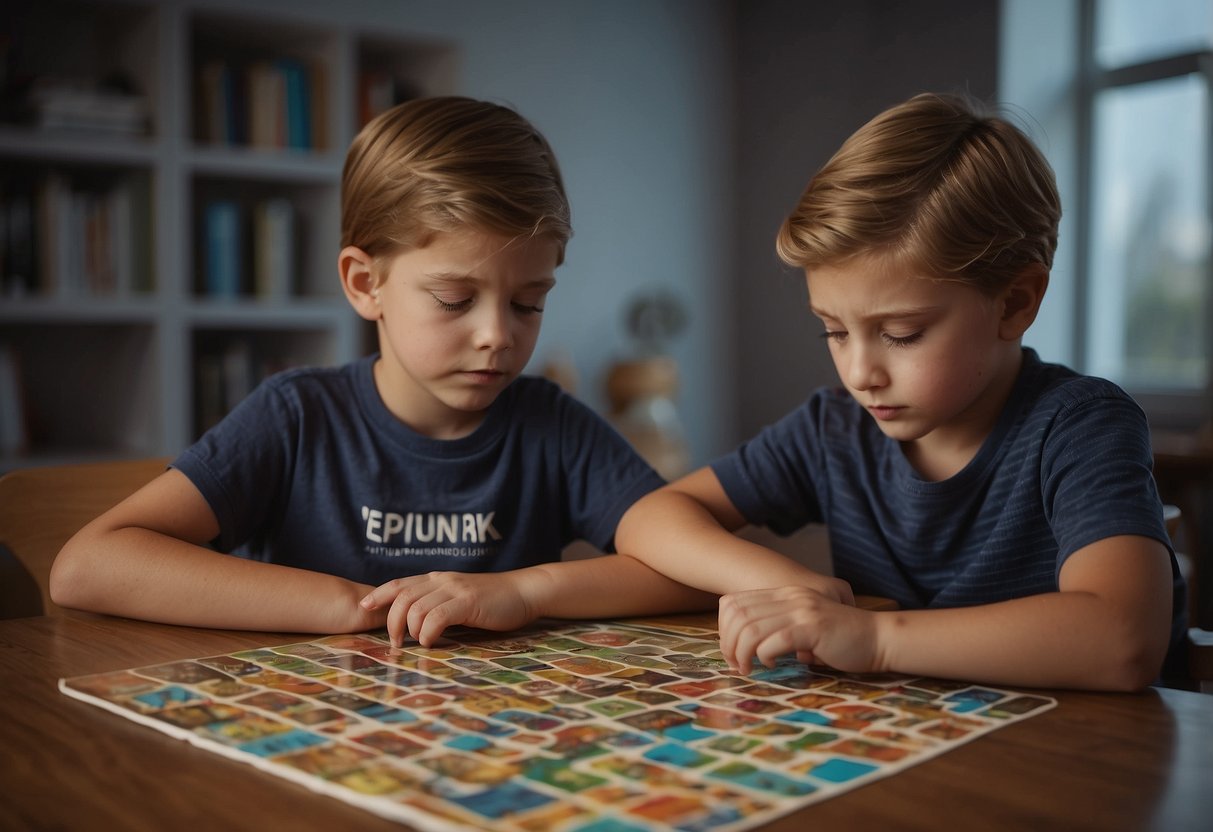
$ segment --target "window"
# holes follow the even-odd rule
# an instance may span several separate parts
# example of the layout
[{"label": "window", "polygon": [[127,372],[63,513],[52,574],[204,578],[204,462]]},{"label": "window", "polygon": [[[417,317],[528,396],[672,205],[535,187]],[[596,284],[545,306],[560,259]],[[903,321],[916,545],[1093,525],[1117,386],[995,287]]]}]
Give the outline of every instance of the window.
[{"label": "window", "polygon": [[1213,337],[1213,260],[1211,256],[1211,139],[1210,90],[1213,83],[1213,4],[1206,0],[1082,0],[1079,10],[1078,161],[1078,307],[1085,310],[1075,354],[1083,371],[1117,380],[1152,410],[1190,411],[1193,418],[1207,417]]},{"label": "window", "polygon": [[1206,0],[1002,0],[999,97],[1035,138],[1057,173],[1064,211],[1052,281],[1040,318],[1025,340],[1045,358],[1117,381],[1145,407],[1154,427],[1190,429],[1213,419],[1213,94],[1213,3]]}]

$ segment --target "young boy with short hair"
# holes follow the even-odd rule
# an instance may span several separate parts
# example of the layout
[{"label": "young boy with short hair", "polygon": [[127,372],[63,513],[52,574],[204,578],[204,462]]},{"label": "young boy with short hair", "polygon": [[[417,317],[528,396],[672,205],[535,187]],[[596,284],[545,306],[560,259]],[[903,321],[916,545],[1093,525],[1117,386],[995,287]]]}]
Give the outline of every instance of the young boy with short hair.
[{"label": "young boy with short hair", "polygon": [[[1019,685],[1133,690],[1156,680],[1167,654],[1178,660],[1184,632],[1184,587],[1170,547],[1155,486],[1147,424],[1141,409],[1116,385],[1045,362],[1020,344],[1045,295],[1062,211],[1050,166],[1014,125],[959,97],[925,94],[893,107],[860,128],[813,178],[778,234],[777,250],[784,262],[805,270],[809,298],[845,390],[819,389],[805,404],[729,455],[638,501],[622,519],[616,538],[621,549],[687,585],[722,594],[719,617],[723,655],[733,667],[748,671],[754,657],[767,664],[786,652],[852,672],[885,671]],[[827,524],[836,579],[828,578],[729,533],[748,522],[786,534],[813,521]],[[851,591],[898,601],[901,610],[876,612],[849,605]]]},{"label": "young boy with short hair", "polygon": [[560,563],[562,547],[580,537],[609,552],[618,519],[633,501],[663,482],[605,421],[550,382],[521,375],[535,346],[545,305],[571,233],[569,207],[555,156],[540,132],[510,108],[465,98],[445,97],[408,101],[370,122],[350,145],[342,180],[342,244],[337,263],[345,295],[358,314],[377,326],[380,352],[338,368],[293,370],[270,378],[150,484],[84,528],[65,546],[54,564],[50,592],[64,606],[187,625],[326,633],[386,627],[395,644],[408,632],[428,646],[451,624],[510,630],[538,617],[600,617],[708,607],[715,599],[669,580],[633,559],[615,555]]}]

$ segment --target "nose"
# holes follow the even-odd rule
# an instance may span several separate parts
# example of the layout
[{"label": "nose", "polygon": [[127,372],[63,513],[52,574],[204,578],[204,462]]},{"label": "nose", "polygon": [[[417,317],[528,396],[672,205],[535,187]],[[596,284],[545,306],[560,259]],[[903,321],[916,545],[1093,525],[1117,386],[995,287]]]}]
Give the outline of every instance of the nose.
[{"label": "nose", "polygon": [[881,350],[871,345],[849,343],[845,380],[847,385],[854,390],[864,391],[885,386],[887,382],[887,376],[881,358]]},{"label": "nose", "polygon": [[486,304],[481,307],[482,314],[478,317],[474,337],[474,342],[477,349],[495,352],[510,349],[513,345],[514,337],[508,310]]}]

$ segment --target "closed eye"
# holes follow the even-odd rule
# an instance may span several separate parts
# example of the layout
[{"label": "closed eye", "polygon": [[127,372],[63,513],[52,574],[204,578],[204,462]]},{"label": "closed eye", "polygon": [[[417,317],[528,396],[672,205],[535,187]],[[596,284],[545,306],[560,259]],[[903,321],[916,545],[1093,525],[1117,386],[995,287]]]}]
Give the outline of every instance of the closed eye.
[{"label": "closed eye", "polygon": [[457,312],[462,311],[470,307],[473,299],[467,298],[457,301],[446,301],[436,295],[431,295],[439,308],[449,312]]},{"label": "closed eye", "polygon": [[828,330],[820,335],[822,338],[828,341],[832,341],[836,343],[844,343],[848,333],[843,330],[836,330],[832,331]]},{"label": "closed eye", "polygon": [[543,307],[536,305],[531,305],[515,302],[511,304],[517,312],[524,315],[539,314],[543,313]]},{"label": "closed eye", "polygon": [[921,330],[912,334],[905,336],[896,336],[886,333],[882,333],[881,337],[887,346],[892,347],[904,347],[909,346],[920,340],[924,334]]}]

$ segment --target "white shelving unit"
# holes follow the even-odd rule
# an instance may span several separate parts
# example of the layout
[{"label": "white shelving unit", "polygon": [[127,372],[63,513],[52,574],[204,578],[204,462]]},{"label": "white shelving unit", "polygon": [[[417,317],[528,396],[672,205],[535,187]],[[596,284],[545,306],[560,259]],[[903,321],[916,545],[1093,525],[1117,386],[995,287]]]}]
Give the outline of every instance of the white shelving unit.
[{"label": "white shelving unit", "polygon": [[[266,372],[292,365],[343,363],[371,349],[370,332],[342,299],[335,272],[339,227],[339,185],[344,152],[366,114],[367,87],[377,80],[381,104],[394,85],[397,97],[455,92],[455,45],[420,39],[406,31],[360,30],[339,3],[329,12],[295,12],[289,2],[214,3],[197,0],[9,0],[0,18],[5,106],[0,120],[0,359],[15,367],[19,383],[0,392],[21,402],[26,440],[16,445],[0,424],[0,471],[28,465],[177,453],[233,402],[214,398],[215,389],[237,394]],[[288,202],[294,216],[294,261],[289,286],[268,296],[246,285],[236,296],[216,297],[208,288],[206,214],[216,201],[237,205],[246,239],[254,239],[251,213],[267,199]],[[286,61],[305,68],[311,114],[306,148],[259,147],[240,135],[219,140],[208,68],[221,64],[235,71],[235,89],[247,89],[251,68]],[[18,106],[31,98],[22,91],[28,81],[96,83],[117,75],[146,102],[146,128],[136,132],[40,127]],[[100,234],[110,267],[101,278],[80,274],[93,254],[65,256],[60,222],[50,219],[53,189],[87,195],[72,204],[112,204],[111,194],[121,191],[121,209],[101,211]],[[33,236],[14,244],[13,200],[25,198]],[[251,120],[250,93],[222,112]],[[247,273],[254,255],[241,250]]]}]

